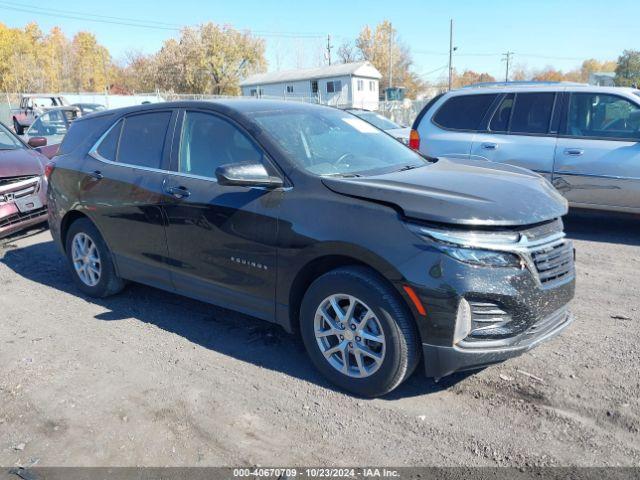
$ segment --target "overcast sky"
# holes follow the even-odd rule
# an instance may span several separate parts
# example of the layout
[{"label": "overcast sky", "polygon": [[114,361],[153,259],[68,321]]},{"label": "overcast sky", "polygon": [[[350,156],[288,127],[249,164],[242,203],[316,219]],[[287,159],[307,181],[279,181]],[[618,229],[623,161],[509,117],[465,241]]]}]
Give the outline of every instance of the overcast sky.
[{"label": "overcast sky", "polygon": [[412,50],[416,70],[427,80],[435,81],[446,72],[450,18],[454,19],[454,43],[458,48],[453,65],[460,71],[468,68],[500,77],[505,75],[501,52],[515,51],[514,64],[536,69],[550,65],[566,70],[579,66],[583,58],[614,59],[625,49],[640,49],[637,1],[619,0],[610,3],[592,0],[432,1],[324,0],[320,1],[286,0],[270,1],[236,0],[232,1],[160,0],[149,2],[130,0],[89,1],[85,0],[46,0],[37,4],[31,0],[0,1],[0,21],[12,27],[20,27],[30,21],[37,21],[45,31],[57,24],[69,35],[81,30],[91,30],[118,60],[128,50],[137,49],[148,53],[157,50],[165,39],[177,35],[179,27],[211,21],[254,31],[263,36],[267,43],[267,58],[270,70],[316,65],[322,59],[327,34],[331,34],[333,45],[337,47],[342,41],[354,39],[364,24],[374,25],[384,19],[392,21],[401,38]]}]

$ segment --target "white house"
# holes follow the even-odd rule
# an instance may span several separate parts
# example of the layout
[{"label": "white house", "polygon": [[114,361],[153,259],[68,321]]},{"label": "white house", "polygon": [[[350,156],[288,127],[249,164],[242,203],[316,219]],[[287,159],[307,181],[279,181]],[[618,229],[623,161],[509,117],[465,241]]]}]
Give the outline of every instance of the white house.
[{"label": "white house", "polygon": [[354,63],[336,64],[317,68],[282,71],[278,72],[252,75],[240,83],[243,96],[249,96],[288,99],[300,99],[349,108],[353,107],[357,108],[374,109],[378,108],[380,72],[368,61]]}]

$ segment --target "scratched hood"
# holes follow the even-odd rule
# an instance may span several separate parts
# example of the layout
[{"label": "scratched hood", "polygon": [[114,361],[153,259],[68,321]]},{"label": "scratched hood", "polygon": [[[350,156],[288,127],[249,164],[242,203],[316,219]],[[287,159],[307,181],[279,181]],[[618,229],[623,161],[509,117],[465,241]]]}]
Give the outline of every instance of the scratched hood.
[{"label": "scratched hood", "polygon": [[449,224],[511,226],[532,224],[559,217],[567,213],[567,202],[544,178],[528,170],[509,165],[477,160],[457,160],[441,158],[436,162],[420,168],[361,178],[323,178],[323,182],[328,188],[337,193],[397,206],[408,218]]},{"label": "scratched hood", "polygon": [[12,150],[0,150],[0,178],[17,176],[40,175],[43,173],[44,162],[48,160],[43,156],[34,150],[21,148]]}]

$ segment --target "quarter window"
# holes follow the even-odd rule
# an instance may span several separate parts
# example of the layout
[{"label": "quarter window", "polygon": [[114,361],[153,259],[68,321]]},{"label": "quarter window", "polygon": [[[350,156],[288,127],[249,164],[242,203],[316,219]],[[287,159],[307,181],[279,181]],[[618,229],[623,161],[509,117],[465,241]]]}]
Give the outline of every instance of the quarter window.
[{"label": "quarter window", "polygon": [[568,113],[567,132],[569,136],[592,138],[617,138],[640,139],[640,107],[624,98],[613,95],[590,93],[572,93]]},{"label": "quarter window", "polygon": [[166,134],[171,116],[171,112],[155,112],[130,116],[125,119],[118,150],[117,161],[126,164],[157,169],[161,168]]},{"label": "quarter window", "polygon": [[237,127],[215,115],[198,112],[187,112],[183,124],[179,156],[179,172],[209,178],[215,178],[215,170],[221,165],[236,163],[262,163],[262,153]]},{"label": "quarter window", "polygon": [[434,122],[444,128],[456,130],[477,130],[487,111],[496,98],[497,94],[478,94],[474,95],[465,95],[450,97],[438,111],[433,118]]},{"label": "quarter window", "polygon": [[519,93],[516,97],[510,128],[510,133],[539,134],[548,134],[555,96],[554,92],[549,93]]},{"label": "quarter window", "polygon": [[98,154],[106,160],[115,161],[117,157],[117,152],[118,144],[122,127],[122,121],[118,121],[109,131],[100,144],[96,150]]}]

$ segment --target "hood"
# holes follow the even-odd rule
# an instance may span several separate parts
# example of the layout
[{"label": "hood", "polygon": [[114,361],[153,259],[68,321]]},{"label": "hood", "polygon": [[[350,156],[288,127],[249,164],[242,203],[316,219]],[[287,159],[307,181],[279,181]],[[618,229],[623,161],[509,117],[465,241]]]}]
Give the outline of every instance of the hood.
[{"label": "hood", "polygon": [[46,157],[33,150],[27,149],[16,149],[14,150],[0,150],[0,178],[17,176],[38,175],[43,174],[44,162],[47,161]]},{"label": "hood", "polygon": [[513,166],[478,160],[457,160],[440,158],[437,162],[415,169],[362,178],[322,178],[323,182],[328,188],[337,193],[394,205],[403,211],[406,217],[420,220],[451,224],[487,226],[513,226],[534,224],[562,216],[568,212],[567,202],[543,177],[528,170]]}]

